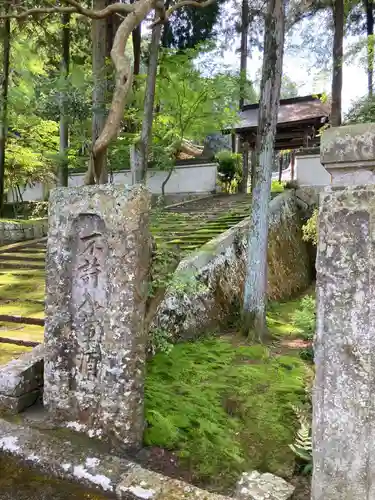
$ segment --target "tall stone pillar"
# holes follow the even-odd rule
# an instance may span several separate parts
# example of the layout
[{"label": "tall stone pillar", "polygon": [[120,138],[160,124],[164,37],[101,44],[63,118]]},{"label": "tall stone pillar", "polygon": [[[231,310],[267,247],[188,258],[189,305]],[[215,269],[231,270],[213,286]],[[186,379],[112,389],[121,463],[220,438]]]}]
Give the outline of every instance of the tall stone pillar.
[{"label": "tall stone pillar", "polygon": [[150,243],[148,230],[149,194],[142,186],[127,187],[108,185],[73,188],[61,188],[53,190],[50,197],[47,261],[45,348],[44,403],[52,417],[70,427],[106,441],[118,449],[140,447],[144,427],[143,402],[144,369],[147,340],[143,325],[146,301]]},{"label": "tall stone pillar", "polygon": [[317,328],[315,344],[315,357],[316,375],[313,399],[313,449],[314,467],[312,485],[312,500],[375,500],[375,260],[375,124],[362,124],[329,129],[323,134],[321,148],[321,160],[332,177],[332,185],[321,194],[319,214],[319,237],[317,261]]}]

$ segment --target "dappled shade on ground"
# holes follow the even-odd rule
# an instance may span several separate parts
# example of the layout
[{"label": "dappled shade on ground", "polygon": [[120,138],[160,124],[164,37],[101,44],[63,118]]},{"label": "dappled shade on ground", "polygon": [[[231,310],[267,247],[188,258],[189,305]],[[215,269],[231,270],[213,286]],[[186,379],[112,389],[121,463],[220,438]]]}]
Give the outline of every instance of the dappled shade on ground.
[{"label": "dappled shade on ground", "polygon": [[159,353],[149,362],[146,383],[146,420],[145,443],[156,448],[170,450],[166,455],[170,463],[169,468],[174,474],[221,491],[227,491],[241,472],[250,470],[269,471],[287,478],[293,477],[296,466],[296,458],[288,445],[293,443],[298,424],[292,405],[298,406],[304,403],[306,398],[305,384],[312,378],[312,366],[300,358],[299,336],[303,332],[293,324],[294,311],[300,306],[301,299],[278,305],[273,304],[269,318],[270,331],[275,335],[268,346],[246,345],[246,339],[232,331],[223,336],[190,343],[178,344],[167,354]]}]

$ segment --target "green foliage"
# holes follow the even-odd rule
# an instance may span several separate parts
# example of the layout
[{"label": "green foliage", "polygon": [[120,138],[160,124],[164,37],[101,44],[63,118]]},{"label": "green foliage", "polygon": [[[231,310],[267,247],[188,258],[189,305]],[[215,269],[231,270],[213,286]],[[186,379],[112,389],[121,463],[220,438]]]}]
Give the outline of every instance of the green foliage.
[{"label": "green foliage", "polygon": [[365,96],[353,103],[351,107],[347,113],[345,117],[345,123],[366,123],[375,121],[375,96]]},{"label": "green foliage", "polygon": [[290,403],[297,405],[303,400],[305,369],[301,361],[293,357],[272,358],[265,346],[236,347],[221,339],[210,339],[202,341],[175,345],[169,354],[159,353],[149,362],[145,396],[147,427],[145,433],[145,444],[175,450],[184,461],[190,464],[195,477],[208,481],[217,476],[222,484],[229,484],[240,472],[255,468],[282,474],[293,469],[294,460],[288,446],[294,435],[294,421]]},{"label": "green foliage", "polygon": [[241,155],[233,153],[227,150],[223,150],[216,154],[216,159],[218,163],[218,173],[220,180],[223,185],[225,192],[231,192],[231,187],[233,182],[236,181],[236,183],[240,182],[241,178],[242,170],[241,159]]},{"label": "green foliage", "polygon": [[304,241],[313,243],[316,247],[318,240],[317,228],[318,222],[318,209],[316,208],[313,213],[309,220],[304,224],[302,228],[303,234],[303,239]]},{"label": "green foliage", "polygon": [[166,23],[165,32],[163,36],[163,46],[173,48],[180,50],[185,50],[189,48],[193,48],[200,43],[213,38],[216,34],[215,25],[218,21],[220,11],[220,7],[224,2],[224,0],[219,0],[202,9],[198,9],[194,6],[187,6],[174,12],[171,17],[171,21]]},{"label": "green foliage", "polygon": [[152,332],[151,347],[151,353],[155,355],[158,351],[166,354],[168,354],[172,351],[173,345],[170,333],[164,329],[160,328],[153,328],[151,334]]},{"label": "green foliage", "polygon": [[298,419],[300,427],[299,428],[296,435],[295,442],[290,447],[297,457],[305,463],[303,470],[304,473],[311,473],[312,469],[312,444],[311,421],[311,406],[300,407],[292,406],[293,409]]},{"label": "green foliage", "polygon": [[271,192],[274,193],[280,193],[284,191],[285,187],[285,182],[283,182],[279,183],[278,181],[274,180],[272,180],[271,187]]},{"label": "green foliage", "polygon": [[294,312],[293,317],[293,322],[296,327],[302,332],[305,339],[311,340],[315,332],[316,324],[316,307],[315,298],[307,294],[302,300],[299,308]]}]

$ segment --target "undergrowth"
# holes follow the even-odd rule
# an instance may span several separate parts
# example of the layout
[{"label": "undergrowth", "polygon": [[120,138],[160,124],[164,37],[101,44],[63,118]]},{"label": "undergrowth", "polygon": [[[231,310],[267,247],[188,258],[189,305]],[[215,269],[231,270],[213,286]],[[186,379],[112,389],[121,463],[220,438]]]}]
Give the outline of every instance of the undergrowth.
[{"label": "undergrowth", "polygon": [[299,406],[305,399],[304,382],[307,368],[298,357],[288,356],[272,357],[265,346],[235,346],[222,339],[207,339],[202,341],[175,345],[169,353],[159,353],[149,361],[145,395],[147,428],[144,443],[176,451],[186,465],[191,469],[196,480],[212,484],[213,478],[219,483],[212,486],[223,489],[234,481],[240,472],[254,469],[268,471],[288,477],[293,473],[295,458],[288,444],[293,442],[297,426],[297,420],[291,405]]}]

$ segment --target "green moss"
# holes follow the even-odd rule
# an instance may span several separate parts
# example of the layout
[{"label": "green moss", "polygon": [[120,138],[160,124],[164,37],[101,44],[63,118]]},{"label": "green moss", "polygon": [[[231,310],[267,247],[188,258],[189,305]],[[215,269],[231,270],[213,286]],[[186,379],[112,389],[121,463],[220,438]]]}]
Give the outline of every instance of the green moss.
[{"label": "green moss", "polygon": [[38,300],[44,300],[45,288],[45,281],[44,276],[34,276],[31,280],[28,275],[16,275],[9,272],[8,273],[0,274],[0,296],[2,300],[15,300],[19,299]]},{"label": "green moss", "polygon": [[315,291],[312,286],[306,293],[295,299],[287,302],[273,302],[269,304],[267,315],[267,324],[270,331],[274,336],[303,336],[303,331],[295,321],[295,314],[297,310],[301,309],[305,297],[312,297],[312,301],[315,296]]},{"label": "green moss", "polygon": [[11,301],[4,303],[0,303],[0,315],[10,315],[30,317],[37,318],[44,318],[44,303],[28,302],[24,302],[20,301]]},{"label": "green moss", "polygon": [[0,260],[0,266],[3,268],[7,267],[8,269],[13,267],[16,271],[18,267],[19,268],[27,268],[28,266],[31,268],[35,267],[36,268],[44,269],[45,265],[45,264],[44,260],[38,260],[30,262],[31,261],[25,261],[21,258],[18,259],[14,257],[6,260],[5,259]]},{"label": "green moss", "polygon": [[24,352],[31,350],[31,348],[24,347],[11,344],[0,343],[0,365],[3,365],[7,363],[13,359],[18,357]]},{"label": "green moss", "polygon": [[146,384],[146,417],[148,425],[145,434],[146,444],[177,450],[180,456],[189,463],[196,478],[211,483],[215,477],[220,489],[229,485],[241,471],[256,469],[288,476],[294,471],[294,457],[288,446],[293,440],[297,424],[289,403],[296,404],[304,398],[304,378],[307,371],[302,361],[294,357],[272,357],[265,346],[234,346],[224,339],[211,339],[198,342],[175,345],[169,355],[160,353],[149,362]]},{"label": "green moss", "polygon": [[4,322],[0,322],[0,336],[4,338],[12,338],[27,341],[43,342],[44,331],[44,327],[40,326],[16,323]]}]

